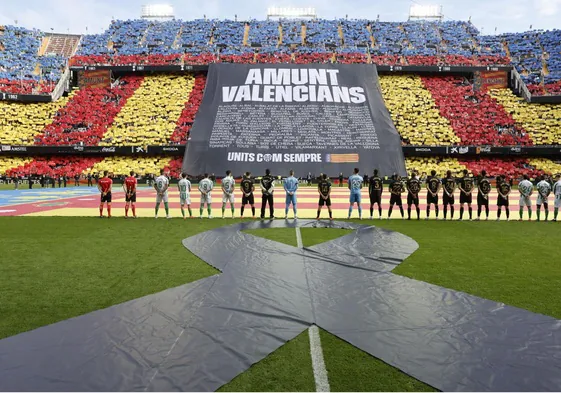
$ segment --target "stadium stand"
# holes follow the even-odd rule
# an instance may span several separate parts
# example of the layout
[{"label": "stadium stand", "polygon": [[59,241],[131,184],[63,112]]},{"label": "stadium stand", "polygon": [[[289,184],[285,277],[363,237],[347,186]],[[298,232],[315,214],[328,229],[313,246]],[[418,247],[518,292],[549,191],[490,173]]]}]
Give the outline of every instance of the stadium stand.
[{"label": "stadium stand", "polygon": [[203,97],[204,88],[206,84],[206,76],[203,74],[199,74],[195,76],[194,86],[191,91],[188,101],[185,102],[185,106],[176,124],[176,128],[170,139],[171,144],[185,144],[188,139],[190,130]]},{"label": "stadium stand", "polygon": [[0,117],[0,143],[12,145],[32,145],[36,141],[35,137],[46,127],[53,122],[56,114],[59,110],[65,106],[71,97],[64,98],[52,103],[23,103],[0,101],[0,113],[3,113]]},{"label": "stadium stand", "polygon": [[137,76],[124,76],[116,83],[114,88],[90,88],[79,90],[66,105],[59,110],[54,117],[54,121],[46,126],[41,134],[35,137],[35,144],[42,145],[73,145],[77,144],[90,145],[97,145],[103,137],[108,128],[131,96],[139,87],[144,78]]},{"label": "stadium stand", "polygon": [[82,172],[85,173],[101,173],[106,170],[112,173],[120,175],[126,175],[132,170],[139,175],[154,174],[159,174],[160,169],[169,167],[171,159],[170,157],[107,157],[101,161],[97,162],[90,168]]},{"label": "stadium stand", "polygon": [[20,27],[7,25],[0,28],[0,92],[23,94],[43,94],[52,92],[64,69],[66,60],[65,58],[56,53],[50,53],[46,56],[39,55],[44,34],[37,30],[30,30]]},{"label": "stadium stand", "polygon": [[151,75],[144,78],[141,84],[123,106],[121,110],[115,118],[112,125],[105,133],[99,144],[100,145],[118,146],[123,145],[133,146],[162,145],[167,144],[176,128],[176,123],[194,86],[194,76],[190,74],[177,75],[167,74],[165,75]]},{"label": "stadium stand", "polygon": [[509,89],[492,90],[490,93],[504,109],[522,127],[526,130],[533,143],[537,145],[547,145],[560,144],[561,140],[561,104],[529,104],[517,97]]},{"label": "stadium stand", "polygon": [[28,162],[23,162],[19,164],[19,166],[13,168],[6,173],[11,176],[45,175],[52,177],[63,176],[73,177],[82,174],[103,159],[97,157],[93,158],[75,157],[56,157],[38,157]]},{"label": "stadium stand", "polygon": [[[207,64],[213,62],[369,63],[388,65],[481,65],[514,64],[534,94],[561,93],[561,30],[482,36],[470,22],[449,21],[441,22],[414,21],[402,22],[383,22],[366,20],[244,21],[198,19],[190,21],[175,20],[160,22],[144,20],[113,21],[103,34],[82,36],[52,35],[12,26],[0,26],[0,92],[49,92],[59,78],[66,59],[78,48],[70,63],[76,65],[96,64],[125,65]],[[25,104],[0,102],[0,143],[15,145],[56,145],[67,144],[133,146],[181,144],[186,142],[203,94],[206,78],[204,74],[122,76],[113,89],[105,88],[75,90],[68,97],[51,104]],[[527,104],[507,89],[474,92],[472,82],[462,77],[443,77],[407,75],[392,75],[379,78],[384,98],[404,145],[544,145],[559,144],[561,140],[561,105]],[[476,174],[484,167],[493,175],[501,173],[513,176],[559,171],[559,164],[545,159],[461,160],[438,158],[407,158],[408,167],[419,166],[421,172],[468,169]],[[74,171],[91,169],[91,161],[71,156],[68,160],[44,158],[26,162],[16,158],[1,158],[0,169],[18,168],[22,171],[65,172],[62,162]],[[116,157],[106,163],[115,166],[130,162],[128,158]],[[179,172],[181,158],[170,160],[169,165]]]},{"label": "stadium stand", "polygon": [[13,168],[17,168],[28,164],[34,160],[30,158],[15,157],[5,156],[0,159],[0,175],[5,175],[7,174],[11,176]]},{"label": "stadium stand", "polygon": [[449,169],[455,176],[459,176],[465,168],[467,167],[454,158],[440,157],[419,157],[415,158],[406,158],[406,166],[408,173],[415,171],[421,174],[430,174],[432,170],[436,170],[438,176],[443,177]]},{"label": "stadium stand", "polygon": [[424,86],[421,77],[413,75],[404,75],[400,76],[380,76],[380,83],[385,101],[395,125],[401,136],[404,145],[451,145],[459,143],[461,139],[456,135],[448,120],[440,115],[433,98],[430,93]]},{"label": "stadium stand", "polygon": [[503,109],[491,96],[484,92],[474,91],[473,86],[468,80],[462,77],[422,77],[423,83],[430,92],[441,115],[448,120],[463,145],[493,145],[497,146],[512,145],[527,145],[531,143],[525,130],[515,123],[514,119],[507,113]]}]

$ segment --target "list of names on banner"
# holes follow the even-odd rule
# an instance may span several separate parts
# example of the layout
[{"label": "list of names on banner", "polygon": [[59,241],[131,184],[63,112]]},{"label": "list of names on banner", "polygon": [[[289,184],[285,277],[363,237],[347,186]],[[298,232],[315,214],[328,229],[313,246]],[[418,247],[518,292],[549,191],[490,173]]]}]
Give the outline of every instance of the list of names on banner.
[{"label": "list of names on banner", "polygon": [[258,104],[249,106],[241,104],[223,105],[219,106],[210,139],[209,148],[234,148],[242,149],[249,148],[283,150],[296,149],[333,150],[380,149],[377,133],[367,106],[308,105],[290,105],[278,104]]}]

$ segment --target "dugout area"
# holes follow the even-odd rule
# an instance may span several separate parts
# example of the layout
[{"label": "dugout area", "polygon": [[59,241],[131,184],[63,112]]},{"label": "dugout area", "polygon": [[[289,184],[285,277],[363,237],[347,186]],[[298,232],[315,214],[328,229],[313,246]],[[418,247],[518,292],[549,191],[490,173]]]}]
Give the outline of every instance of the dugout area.
[{"label": "dugout area", "polygon": [[556,390],[560,385],[558,349],[561,341],[558,320],[549,317],[393,274],[392,270],[417,249],[417,243],[407,236],[382,228],[339,222],[318,224],[354,231],[329,242],[301,249],[253,236],[242,231],[255,229],[307,227],[319,225],[314,221],[302,220],[297,222],[276,220],[244,223],[221,227],[189,237],[183,243],[185,247],[222,273],[195,282],[5,339],[0,342],[0,359],[10,359],[0,363],[0,390],[157,390],[215,390],[314,324],[410,375],[441,390],[536,390],[541,391]]}]

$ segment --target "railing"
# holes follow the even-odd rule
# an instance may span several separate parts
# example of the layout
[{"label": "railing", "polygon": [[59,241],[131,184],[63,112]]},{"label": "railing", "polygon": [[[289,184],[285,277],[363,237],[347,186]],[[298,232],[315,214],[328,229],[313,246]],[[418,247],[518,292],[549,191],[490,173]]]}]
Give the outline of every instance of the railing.
[{"label": "railing", "polygon": [[69,85],[70,70],[67,63],[65,70],[56,86],[51,95],[52,101],[56,101],[57,100],[61,97],[65,90]]},{"label": "railing", "polygon": [[531,102],[531,99],[532,95],[518,72],[514,67],[511,73],[511,77],[513,80],[513,86],[515,90],[521,94],[524,99],[528,102]]}]

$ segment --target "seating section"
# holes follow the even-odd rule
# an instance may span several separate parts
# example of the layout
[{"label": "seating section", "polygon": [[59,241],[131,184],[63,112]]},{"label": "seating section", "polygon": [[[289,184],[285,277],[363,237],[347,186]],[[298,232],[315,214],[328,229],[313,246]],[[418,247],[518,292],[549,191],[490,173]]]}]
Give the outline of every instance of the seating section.
[{"label": "seating section", "polygon": [[52,103],[22,103],[16,102],[0,101],[0,139],[0,144],[21,145],[31,145],[38,141],[36,138],[41,132],[46,127],[53,123],[55,116],[59,110],[65,106],[71,97],[64,98]]},{"label": "seating section", "polygon": [[[439,64],[472,65],[509,64],[502,45],[487,44],[482,48],[479,42],[479,32],[469,22],[377,22],[366,20],[330,20],[319,19],[300,21],[264,21],[250,20],[246,31],[246,22],[209,20],[153,22],[143,20],[113,21],[106,33],[100,35],[84,37],[77,57],[72,60],[73,64],[122,64],[126,62],[146,64],[146,57],[158,52],[166,62],[176,63],[180,55],[191,64],[200,64],[200,57],[206,57],[206,62],[223,61],[231,62],[262,60],[255,57],[270,56],[274,59],[291,62],[299,55],[323,54],[338,55],[335,60],[350,61],[356,59],[362,62],[383,60],[383,64],[400,64],[433,65]],[[307,58],[312,61],[325,59],[312,56]]]},{"label": "seating section", "polygon": [[436,170],[437,176],[444,177],[447,171],[451,170],[454,176],[459,176],[467,167],[454,158],[436,157],[408,157],[405,162],[408,174],[414,171],[422,175],[423,173],[429,175],[432,170]]},{"label": "seating section", "polygon": [[535,145],[556,145],[561,143],[561,104],[531,104],[527,103],[516,96],[508,89],[492,90],[490,93],[504,109],[506,113],[510,114],[517,124],[525,130]]},{"label": "seating section", "polygon": [[59,55],[66,59],[71,57],[74,53],[77,48],[80,39],[80,35],[74,35],[52,34],[47,37],[47,43],[45,53],[47,56],[51,55]]},{"label": "seating section", "polygon": [[128,175],[131,170],[135,171],[135,173],[142,175],[150,174],[159,175],[160,169],[168,167],[172,157],[117,157],[107,157],[100,161],[95,163],[92,167],[84,170],[83,173],[102,173],[106,170],[117,175]]},{"label": "seating section", "polygon": [[401,76],[380,76],[380,83],[385,102],[397,129],[400,133],[404,145],[450,145],[460,143],[460,139],[455,133],[449,121],[441,116],[429,91],[424,87],[422,79],[415,75]]},{"label": "seating section", "polygon": [[176,123],[180,116],[194,86],[195,79],[192,74],[185,74],[177,75],[167,74],[163,75],[146,76],[139,87],[127,101],[115,118],[112,125],[105,133],[99,144],[104,145],[125,145],[132,146],[163,145],[167,143],[176,129]]},{"label": "seating section", "polygon": [[206,83],[206,77],[203,73],[195,76],[195,81],[188,100],[185,102],[185,106],[178,120],[177,121],[175,130],[170,139],[170,142],[174,144],[185,144],[188,140],[190,130],[203,97],[203,94]]},{"label": "seating section", "polygon": [[561,44],[561,30],[546,31],[530,31],[522,33],[508,34],[500,36],[506,46],[508,46],[512,62],[520,73],[525,83],[530,85],[530,90],[535,94],[547,95],[548,94],[561,94],[561,52],[560,48]]},{"label": "seating section", "polygon": [[534,167],[525,159],[498,158],[494,159],[487,158],[483,158],[478,160],[463,160],[459,162],[465,166],[475,175],[479,175],[483,169],[486,171],[488,176],[495,177],[499,175],[504,175],[508,178],[517,179],[521,179],[523,174],[528,174],[533,180],[545,172]]},{"label": "seating section", "polygon": [[37,30],[28,30],[19,26],[0,26],[0,92],[23,94],[43,94],[52,92],[57,82],[60,78],[66,61],[62,56],[55,54],[47,56],[38,56],[42,41],[43,33]]},{"label": "seating section", "polygon": [[64,175],[69,177],[73,177],[78,174],[81,174],[89,168],[90,168],[103,159],[98,157],[88,158],[71,156],[69,157],[39,157],[28,162],[22,163],[8,171],[9,176],[48,175],[52,177]]},{"label": "seating section", "polygon": [[546,173],[553,174],[561,174],[561,162],[548,159],[538,158],[533,158],[528,160],[529,165],[533,167]]},{"label": "seating section", "polygon": [[14,168],[18,168],[30,163],[34,159],[23,157],[18,157],[0,156],[0,175],[5,175],[12,176],[12,172]]},{"label": "seating section", "polygon": [[423,83],[430,92],[441,115],[449,121],[456,135],[461,139],[461,143],[465,145],[529,145],[531,142],[525,130],[515,123],[514,119],[487,93],[474,91],[473,86],[469,81],[462,77],[422,77]]},{"label": "seating section", "polygon": [[43,145],[72,145],[77,144],[96,145],[100,142],[108,128],[124,106],[143,81],[143,77],[135,76],[126,76],[121,78],[114,88],[91,88],[79,90],[66,105],[57,112],[52,123],[46,126],[41,134],[35,137],[36,144]]}]

